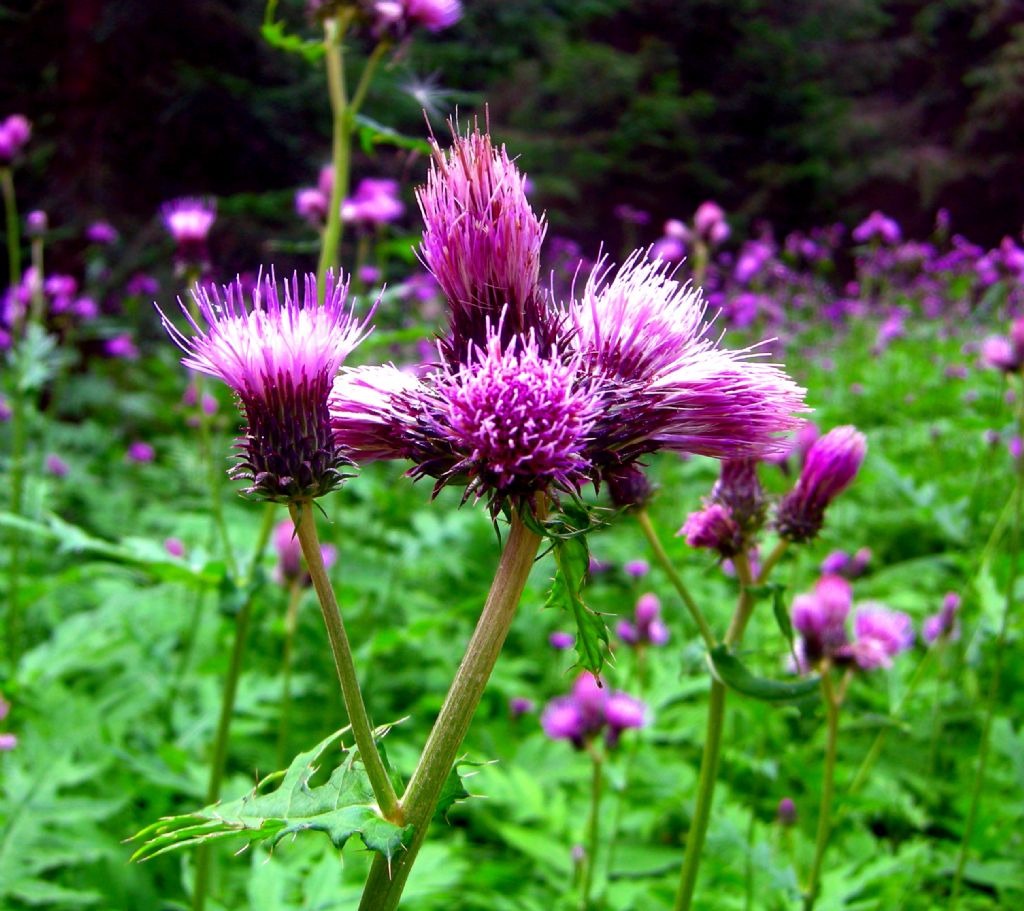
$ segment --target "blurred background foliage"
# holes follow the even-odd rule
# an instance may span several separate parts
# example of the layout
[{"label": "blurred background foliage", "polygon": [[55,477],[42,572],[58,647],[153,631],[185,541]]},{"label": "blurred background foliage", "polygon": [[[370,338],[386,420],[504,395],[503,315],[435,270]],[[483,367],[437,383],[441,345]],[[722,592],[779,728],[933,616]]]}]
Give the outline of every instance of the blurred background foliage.
[{"label": "blurred background foliage", "polygon": [[[493,130],[517,150],[558,230],[588,244],[607,236],[614,206],[625,201],[651,213],[653,222],[688,214],[702,200],[713,196],[741,223],[770,216],[781,229],[837,219],[851,224],[875,207],[891,213],[912,232],[924,233],[936,207],[947,207],[959,229],[982,243],[994,243],[1019,221],[1024,195],[1024,3],[994,0],[475,0],[458,27],[408,47],[373,88],[367,113],[414,136],[424,135],[423,108],[437,130],[456,106],[465,116],[488,103]],[[0,5],[0,96],[17,98],[37,127],[31,195],[64,224],[102,216],[123,225],[150,223],[158,203],[185,191],[248,196],[242,210],[265,226],[290,214],[290,191],[313,176],[328,154],[329,121],[320,68],[270,46],[261,37],[262,3],[218,0],[144,3],[133,0],[21,0]],[[390,154],[356,168],[419,180],[424,170],[413,154]],[[315,36],[301,2],[283,2],[277,11],[291,32]]]}]

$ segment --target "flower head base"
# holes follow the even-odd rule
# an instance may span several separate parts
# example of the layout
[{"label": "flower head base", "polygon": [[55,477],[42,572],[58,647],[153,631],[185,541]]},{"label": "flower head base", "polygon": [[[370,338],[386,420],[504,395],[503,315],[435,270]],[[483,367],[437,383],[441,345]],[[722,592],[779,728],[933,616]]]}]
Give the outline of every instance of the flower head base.
[{"label": "flower head base", "polygon": [[817,440],[808,451],[803,469],[795,487],[779,504],[776,526],[783,537],[796,542],[812,540],[823,526],[825,510],[835,497],[848,487],[858,472],[866,453],[866,438],[852,426],[846,425],[834,429]]},{"label": "flower head base", "polygon": [[161,311],[162,322],[172,338],[186,353],[183,363],[190,368],[222,379],[237,395],[247,418],[246,434],[238,445],[242,456],[231,477],[249,479],[253,483],[245,492],[267,499],[286,502],[319,497],[338,486],[343,477],[339,469],[347,462],[331,431],[328,399],[332,382],[345,358],[367,334],[366,323],[359,322],[346,302],[348,285],[329,274],[323,307],[318,305],[315,277],[307,275],[301,288],[297,276],[279,286],[271,275],[252,291],[251,307],[246,305],[240,281],[225,287],[222,296],[215,287],[194,289],[193,299],[207,327],[204,331],[181,304],[196,335],[186,338]]},{"label": "flower head base", "polygon": [[161,217],[165,227],[177,245],[177,257],[180,262],[191,264],[203,264],[207,257],[206,244],[209,233],[216,218],[216,204],[214,200],[191,197],[184,197],[165,203],[161,208]]},{"label": "flower head base", "polygon": [[723,460],[721,464],[721,473],[711,492],[712,501],[721,504],[729,509],[733,520],[738,524],[746,537],[750,537],[760,529],[764,522],[767,504],[757,472],[757,461],[752,459]]},{"label": "flower head base", "polygon": [[435,144],[434,157],[425,187],[416,192],[425,225],[420,256],[450,301],[449,336],[443,343],[444,356],[450,363],[462,360],[475,346],[484,346],[489,325],[497,325],[504,309],[508,313],[501,321],[502,341],[507,341],[515,334],[534,335],[539,351],[546,356],[554,344],[557,326],[538,289],[541,246],[546,229],[543,218],[538,219],[529,204],[524,187],[525,179],[503,149],[494,149],[489,136],[476,130],[455,138],[453,148],[446,154]]}]

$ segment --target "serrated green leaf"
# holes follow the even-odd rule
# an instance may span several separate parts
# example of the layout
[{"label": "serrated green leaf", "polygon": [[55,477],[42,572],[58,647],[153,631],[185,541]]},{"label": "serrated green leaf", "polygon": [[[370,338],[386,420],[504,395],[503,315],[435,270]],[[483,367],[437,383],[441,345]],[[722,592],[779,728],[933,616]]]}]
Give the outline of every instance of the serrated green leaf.
[{"label": "serrated green leaf", "polygon": [[456,761],[444,785],[434,814],[435,818],[442,818],[447,819],[447,813],[454,805],[473,797],[464,786],[464,779],[469,776],[462,774],[461,769],[465,767],[478,767],[489,764],[484,762],[472,762],[464,759]]},{"label": "serrated green leaf", "polygon": [[596,675],[600,673],[609,654],[609,636],[606,624],[583,600],[582,591],[589,568],[589,552],[584,535],[553,540],[553,551],[557,569],[545,606],[565,610],[573,616],[577,629],[575,644],[578,665]]},{"label": "serrated green leaf", "polygon": [[359,113],[354,119],[356,131],[363,151],[368,154],[372,153],[375,146],[383,144],[414,151],[418,151],[430,155],[431,147],[427,141],[414,137],[407,136],[375,120]]},{"label": "serrated green leaf", "polygon": [[720,645],[709,652],[709,660],[713,674],[724,684],[735,691],[759,700],[769,702],[789,702],[806,698],[817,692],[820,684],[820,678],[816,677],[805,678],[791,681],[780,681],[756,676],[737,658],[729,652],[726,646]]},{"label": "serrated green leaf", "polygon": [[146,839],[131,860],[145,860],[178,848],[226,838],[240,838],[251,844],[269,840],[272,847],[285,837],[305,831],[322,831],[339,850],[354,835],[359,835],[366,847],[390,859],[407,843],[412,833],[412,826],[397,826],[380,815],[369,781],[354,750],[349,752],[325,784],[313,787],[308,784],[317,770],[316,763],[331,744],[337,741],[345,731],[337,731],[309,751],[299,754],[284,773],[274,773],[282,782],[272,791],[262,794],[262,782],[243,798],[224,804],[216,804],[190,814],[167,818],[142,830],[132,840]]},{"label": "serrated green leaf", "polygon": [[303,39],[295,35],[286,34],[283,22],[265,22],[261,27],[262,37],[272,46],[283,51],[301,56],[310,64],[314,64],[322,58],[325,52],[322,42]]}]

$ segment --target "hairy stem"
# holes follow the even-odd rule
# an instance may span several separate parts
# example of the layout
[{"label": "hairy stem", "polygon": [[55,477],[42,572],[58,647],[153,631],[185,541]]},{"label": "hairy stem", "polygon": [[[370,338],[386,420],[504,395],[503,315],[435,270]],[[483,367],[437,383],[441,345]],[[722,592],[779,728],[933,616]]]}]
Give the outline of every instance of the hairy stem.
[{"label": "hairy stem", "polygon": [[352,652],[336,598],[324,563],[315,521],[313,502],[306,501],[289,506],[296,531],[321,608],[343,696],[359,755],[382,814],[389,820],[401,824],[403,816],[395,791],[375,742],[374,731],[367,712],[355,669]]},{"label": "hairy stem", "polygon": [[634,511],[638,522],[659,564],[665,572],[692,617],[705,644],[710,651],[716,646],[714,634],[696,602],[669,558],[654,528],[648,512],[644,507]]},{"label": "hairy stem", "polygon": [[600,806],[603,788],[603,757],[595,750],[591,749],[592,771],[589,818],[587,830],[587,838],[579,908],[583,911],[588,911],[597,857],[600,831]]},{"label": "hairy stem", "polygon": [[804,897],[803,907],[804,911],[812,911],[820,891],[820,878],[824,856],[827,846],[831,829],[831,814],[835,788],[834,783],[839,727],[839,718],[841,699],[835,692],[831,684],[830,671],[826,668],[821,677],[823,699],[827,714],[827,734],[823,780],[814,857],[807,890]]},{"label": "hairy stem", "polygon": [[424,841],[444,785],[455,763],[458,753],[507,635],[542,539],[514,514],[510,532],[484,607],[470,642],[402,800],[406,821],[414,826],[413,839],[407,850],[390,864],[379,855],[374,860],[360,905],[360,911],[392,911],[397,907],[411,868]]}]

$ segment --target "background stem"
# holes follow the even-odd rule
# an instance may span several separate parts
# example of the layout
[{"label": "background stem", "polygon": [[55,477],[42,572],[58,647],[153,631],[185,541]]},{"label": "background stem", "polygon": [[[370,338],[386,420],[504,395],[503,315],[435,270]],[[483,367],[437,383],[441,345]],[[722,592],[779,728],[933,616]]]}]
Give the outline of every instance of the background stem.
[{"label": "background stem", "polygon": [[600,805],[603,788],[603,756],[591,747],[592,772],[589,819],[588,823],[586,851],[584,859],[584,873],[582,879],[580,902],[580,911],[586,911],[589,907],[594,874],[596,866],[600,829]]},{"label": "background stem", "polygon": [[542,539],[524,524],[517,515],[513,515],[509,536],[480,618],[402,801],[406,820],[414,826],[413,839],[407,850],[390,864],[380,856],[375,857],[359,908],[363,911],[392,911],[397,907],[411,868],[424,841],[443,787],[455,763],[458,752],[505,640]]},{"label": "background stem", "polygon": [[8,279],[8,286],[13,289],[21,284],[21,260],[20,235],[12,168],[6,167],[0,170],[0,186],[4,199],[6,222],[6,234],[9,272]]},{"label": "background stem", "polygon": [[814,858],[807,890],[803,905],[804,911],[812,911],[820,890],[820,877],[823,860],[831,829],[831,813],[834,794],[834,781],[838,739],[840,700],[834,692],[830,681],[830,671],[826,668],[822,674],[822,692],[827,714],[827,735],[823,784],[819,812],[818,825]]},{"label": "background stem", "polygon": [[356,673],[350,645],[335,595],[324,564],[321,547],[316,527],[312,501],[307,501],[289,506],[310,575],[319,600],[346,708],[359,755],[382,813],[387,819],[400,824],[403,819],[397,796],[375,742],[373,727],[368,716]]}]

